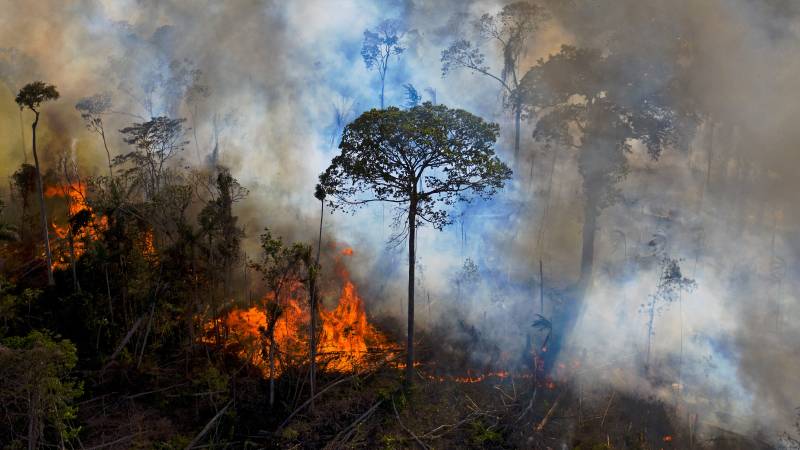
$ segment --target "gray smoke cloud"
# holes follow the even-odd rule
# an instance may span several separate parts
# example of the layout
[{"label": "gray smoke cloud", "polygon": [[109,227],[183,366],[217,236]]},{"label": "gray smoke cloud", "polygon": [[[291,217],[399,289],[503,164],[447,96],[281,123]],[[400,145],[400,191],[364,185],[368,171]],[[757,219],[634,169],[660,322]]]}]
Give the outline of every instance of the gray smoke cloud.
[{"label": "gray smoke cloud", "polygon": [[[789,0],[753,1],[630,0],[610,1],[544,1],[552,17],[535,35],[521,65],[523,70],[567,44],[674,60],[676,48],[691,55],[688,81],[677,95],[693,103],[703,118],[687,152],[667,151],[659,161],[650,160],[637,144],[629,158],[631,173],[619,186],[625,200],[605,209],[599,221],[594,284],[561,359],[565,365],[580,359],[585,376],[636,392],[671,399],[679,392],[688,410],[700,413],[706,422],[748,432],[765,427],[773,433],[789,428],[795,406],[800,406],[797,280],[799,209],[796,204],[800,104],[793,97],[800,89],[800,6]],[[376,2],[363,0],[243,1],[229,2],[195,1],[102,0],[20,2],[5,2],[0,29],[0,165],[9,176],[22,161],[22,135],[29,139],[28,116],[22,129],[13,96],[25,82],[38,78],[57,85],[63,98],[46,106],[41,135],[45,165],[52,167],[62,151],[72,156],[87,173],[101,173],[105,157],[96,137],[85,130],[74,104],[82,97],[110,91],[116,113],[107,118],[107,128],[117,130],[142,117],[167,113],[186,117],[191,142],[183,156],[184,164],[203,165],[218,142],[219,158],[252,193],[237,210],[252,242],[264,225],[277,230],[288,239],[313,240],[319,207],[312,194],[317,175],[336,153],[334,116],[337,106],[349,119],[378,103],[376,74],[367,70],[359,53],[364,30],[387,18],[402,18],[407,28],[404,56],[390,61],[386,103],[403,104],[403,83],[413,83],[425,99],[463,108],[502,124],[498,153],[511,161],[512,126],[495,81],[463,70],[441,78],[439,52],[457,37],[475,38],[470,20],[503,7],[500,1],[415,0]],[[537,305],[538,261],[543,260],[547,295],[546,315],[558,304],[557,290],[572,285],[579,274],[583,198],[575,154],[560,148],[547,152],[530,138],[533,123],[523,124],[523,161],[516,169],[516,179],[499,198],[458,209],[454,225],[443,232],[425,229],[419,235],[418,319],[424,330],[447,324],[457,341],[476,333],[488,344],[475,349],[472,358],[479,363],[515,364],[525,345]],[[325,215],[325,236],[355,246],[352,268],[371,314],[403,317],[405,280],[404,246],[388,247],[392,210],[376,206],[352,215]],[[656,289],[658,257],[680,258],[682,269],[699,286],[657,315],[652,363],[667,382],[657,385],[641,374],[647,320],[640,307]],[[467,257],[477,264],[476,280],[458,278]],[[194,82],[209,91],[190,102],[181,101]],[[490,66],[499,72],[501,55],[484,41]],[[122,153],[125,144],[112,132],[112,153]],[[200,77],[180,83],[194,69]]]}]

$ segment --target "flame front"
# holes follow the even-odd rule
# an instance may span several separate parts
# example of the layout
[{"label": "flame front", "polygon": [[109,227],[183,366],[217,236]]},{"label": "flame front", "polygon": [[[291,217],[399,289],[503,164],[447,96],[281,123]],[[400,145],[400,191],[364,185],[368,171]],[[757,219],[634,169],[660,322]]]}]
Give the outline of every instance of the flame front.
[{"label": "flame front", "polygon": [[79,229],[77,233],[71,237],[72,241],[70,249],[70,224],[60,225],[53,221],[51,225],[53,236],[50,243],[53,250],[53,260],[52,265],[53,269],[65,269],[69,266],[70,252],[74,251],[73,257],[77,260],[85,253],[87,242],[95,240],[98,232],[107,227],[107,217],[98,218],[86,201],[85,186],[79,182],[64,186],[47,186],[43,194],[48,198],[61,197],[66,199],[68,208],[67,218],[70,219],[85,211],[89,214],[88,223]]},{"label": "flame front", "polygon": [[[340,263],[338,272],[342,282],[342,286],[336,307],[328,310],[321,306],[319,313],[321,325],[319,331],[317,362],[323,368],[333,371],[352,371],[369,364],[370,349],[386,349],[390,347],[388,339],[369,323],[363,302],[347,272]],[[289,366],[302,363],[308,356],[310,315],[305,286],[296,280],[279,301],[283,310],[275,324],[274,337],[277,351],[281,358],[275,358],[275,375],[279,374]],[[233,310],[220,320],[220,324],[227,332],[228,340],[236,344],[238,356],[255,364],[266,376],[270,372],[268,356],[269,343],[264,331],[267,327],[266,309],[262,306]],[[274,293],[268,293],[262,303],[275,302]],[[209,335],[215,327],[213,321],[205,326]],[[350,256],[353,250],[347,249],[341,254]]]}]

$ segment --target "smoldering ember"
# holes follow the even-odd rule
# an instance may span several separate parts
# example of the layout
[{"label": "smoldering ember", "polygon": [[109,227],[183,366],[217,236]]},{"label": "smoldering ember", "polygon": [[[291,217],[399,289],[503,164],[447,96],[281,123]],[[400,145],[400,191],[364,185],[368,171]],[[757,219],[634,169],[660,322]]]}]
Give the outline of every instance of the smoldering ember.
[{"label": "smoldering ember", "polygon": [[0,449],[125,449],[474,448],[566,450],[800,449],[800,176],[800,101],[800,2],[790,0],[77,0],[6,0],[0,4],[0,256]]}]

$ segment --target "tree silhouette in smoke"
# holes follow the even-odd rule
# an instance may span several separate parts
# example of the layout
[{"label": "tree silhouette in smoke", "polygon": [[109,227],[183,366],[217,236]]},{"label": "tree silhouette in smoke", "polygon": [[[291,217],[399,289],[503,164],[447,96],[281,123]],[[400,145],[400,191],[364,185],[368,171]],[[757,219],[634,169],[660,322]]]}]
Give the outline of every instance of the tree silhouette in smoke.
[{"label": "tree silhouette in smoke", "polygon": [[384,105],[385,80],[391,56],[395,56],[399,57],[405,50],[400,41],[405,34],[404,28],[402,22],[396,19],[388,19],[383,21],[372,31],[368,29],[364,31],[364,40],[362,45],[361,54],[367,68],[378,72],[380,81],[380,108],[383,109]]},{"label": "tree silhouette in smoke", "polygon": [[519,157],[521,122],[524,104],[518,93],[521,78],[519,72],[520,60],[527,48],[527,42],[530,37],[549,16],[543,7],[529,2],[521,1],[508,4],[496,15],[484,14],[474,24],[482,38],[494,41],[498,44],[503,56],[503,67],[499,74],[492,73],[485,61],[486,57],[479,47],[465,39],[456,40],[441,53],[442,73],[443,77],[453,70],[459,68],[464,68],[491,78],[500,83],[505,105],[510,108],[515,120],[514,149],[515,159]]}]

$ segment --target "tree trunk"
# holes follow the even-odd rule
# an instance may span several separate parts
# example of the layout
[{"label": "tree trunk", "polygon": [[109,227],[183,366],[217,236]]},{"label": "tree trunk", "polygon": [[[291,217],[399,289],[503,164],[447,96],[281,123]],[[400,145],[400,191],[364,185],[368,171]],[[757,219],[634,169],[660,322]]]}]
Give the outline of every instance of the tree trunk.
[{"label": "tree trunk", "polygon": [[312,284],[311,289],[311,303],[310,307],[311,311],[310,330],[310,367],[309,371],[310,383],[310,391],[311,401],[310,408],[313,413],[314,409],[315,382],[316,374],[316,353],[317,305],[317,289],[316,282],[320,266],[319,264],[320,258],[322,232],[324,212],[324,201],[321,200],[321,210],[318,243],[314,271],[311,280]]},{"label": "tree trunk", "polygon": [[544,288],[543,267],[543,263],[541,259],[539,261],[540,287],[540,314],[544,316]]},{"label": "tree trunk", "polygon": [[25,148],[24,137],[24,128],[22,114],[22,108],[20,108],[19,113],[20,130],[21,134],[21,141],[23,156],[23,163],[27,165],[27,153]]},{"label": "tree trunk", "polygon": [[384,98],[385,78],[385,72],[381,77],[381,83],[380,102],[380,108],[384,110]]},{"label": "tree trunk", "polygon": [[80,293],[81,291],[80,285],[78,280],[76,268],[76,258],[74,240],[74,236],[71,229],[71,224],[69,224],[70,230],[68,236],[69,243],[70,249],[71,270],[73,281],[73,287],[76,292]]},{"label": "tree trunk", "polygon": [[408,239],[409,245],[408,256],[409,254],[408,285],[408,319],[407,342],[406,379],[406,386],[410,388],[413,383],[414,369],[413,365],[414,359],[413,347],[414,343],[414,299],[415,277],[415,247],[416,213],[417,204],[416,193],[416,183],[413,192],[412,192],[409,211],[409,235]]},{"label": "tree trunk", "polygon": [[656,302],[656,296],[651,296],[650,302],[648,306],[648,321],[647,332],[645,366],[645,374],[648,375],[650,374],[650,363],[652,344],[652,338],[654,334],[654,322]]},{"label": "tree trunk", "polygon": [[107,291],[107,295],[109,308],[109,319],[112,325],[114,321],[113,306],[110,285],[108,274],[108,266],[106,262],[103,265],[104,272]]},{"label": "tree trunk", "polygon": [[[514,150],[515,166],[517,162],[518,164],[520,149],[520,140],[521,118],[521,105],[517,104],[514,107],[515,132],[514,141]],[[531,173],[533,173],[533,166],[531,166]]]},{"label": "tree trunk", "polygon": [[[39,433],[37,403],[38,405],[38,395],[35,391],[34,393],[29,394],[28,417],[28,449],[31,450],[38,448],[38,443]],[[35,386],[34,389],[38,389]]]},{"label": "tree trunk", "polygon": [[113,179],[113,169],[112,160],[110,156],[110,151],[109,151],[104,131],[105,130],[101,129],[101,135],[105,151],[106,151],[107,155],[109,173],[110,179]]},{"label": "tree trunk", "polygon": [[274,326],[270,334],[269,361],[269,405],[271,409],[274,405],[275,391],[275,366],[274,361],[275,351]]},{"label": "tree trunk", "polygon": [[580,280],[578,284],[580,295],[583,296],[591,281],[593,268],[595,235],[596,233],[596,221],[598,213],[597,209],[593,201],[587,199],[587,204],[584,211],[584,224],[582,232],[582,248]]},{"label": "tree trunk", "polygon": [[39,113],[35,111],[35,119],[32,125],[32,150],[34,158],[37,176],[37,186],[40,204],[40,218],[43,234],[46,258],[48,281],[49,286],[55,285],[52,268],[52,257],[49,240],[49,236],[47,219],[43,189],[43,183],[38,155],[36,145],[36,130],[39,119]]}]

